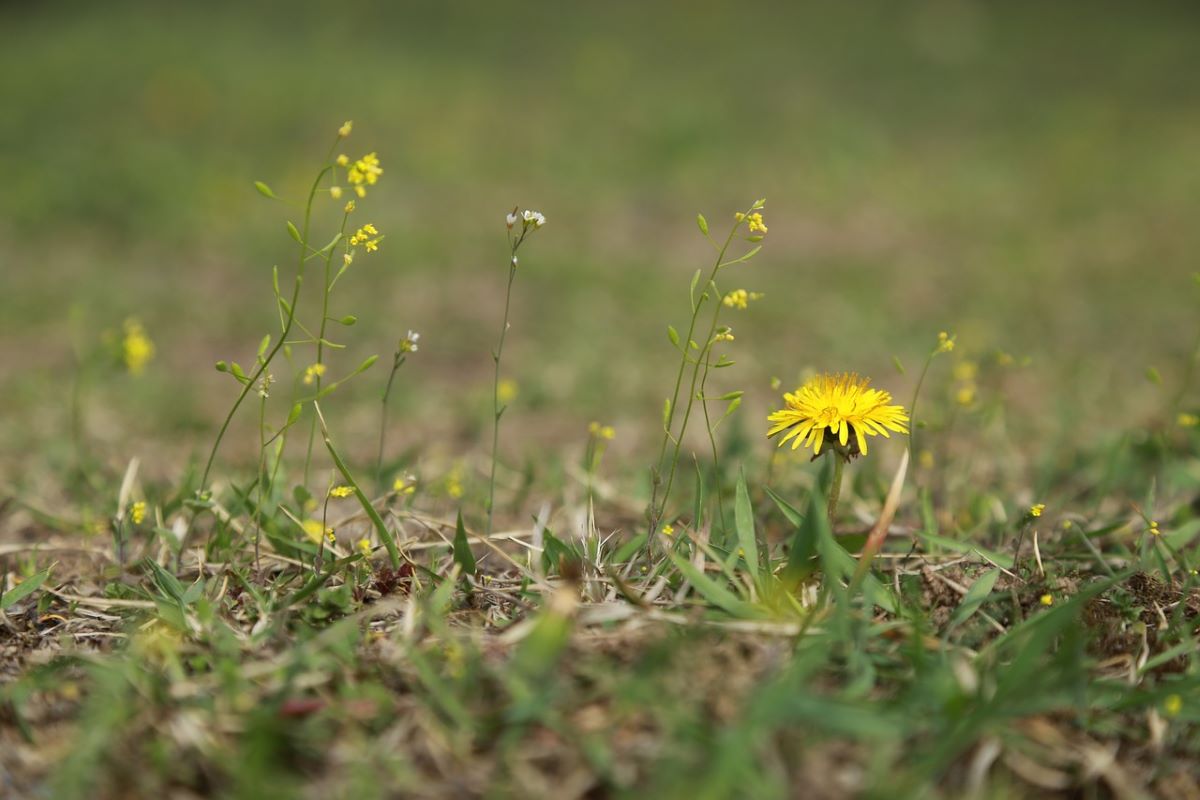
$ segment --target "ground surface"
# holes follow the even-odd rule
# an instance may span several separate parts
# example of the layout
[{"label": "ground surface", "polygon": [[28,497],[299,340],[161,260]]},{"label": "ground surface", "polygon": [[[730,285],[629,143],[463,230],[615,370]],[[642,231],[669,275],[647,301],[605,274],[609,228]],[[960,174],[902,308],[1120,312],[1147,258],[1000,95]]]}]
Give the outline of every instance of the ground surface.
[{"label": "ground surface", "polygon": [[[1200,240],[1200,58],[1190,6],[1006,7],[947,1],[838,10],[793,4],[552,7],[403,8],[389,4],[248,11],[238,3],[168,11],[138,3],[4,7],[0,22],[0,397],[0,796],[693,796],[1200,797],[1196,632],[1200,388],[1194,387]],[[377,224],[387,237],[339,280],[331,314],[357,316],[329,358],[335,377],[377,352],[384,360],[320,401],[332,438],[368,499],[322,497],[343,480],[323,444],[308,402],[265,489],[256,482],[261,448],[255,395],[235,417],[200,501],[195,495],[216,429],[240,387],[214,361],[252,362],[262,334],[280,330],[270,268],[290,287],[296,250],[286,231],[339,123],[356,120],[346,151],[379,153],[385,172],[353,220]],[[644,531],[663,403],[679,361],[665,328],[687,329],[689,279],[713,258],[693,219],[703,211],[716,237],[758,196],[770,229],[756,258],[722,274],[721,291],[743,287],[766,296],[724,316],[736,335],[706,394],[746,393],[711,445],[694,420],[667,515],[676,532],[650,549],[624,546]],[[912,459],[871,580],[852,571],[906,448],[897,436],[850,465],[834,530],[823,528],[821,463],[772,451],[764,417],[809,370],[859,370],[908,406],[941,330],[957,334],[955,350],[934,356],[920,392]],[[503,419],[494,534],[487,536],[493,349],[503,316],[507,255],[503,215],[517,203],[544,211],[549,221],[522,250],[503,365],[514,395]],[[313,346],[297,343],[271,367],[278,380],[263,414],[273,431],[300,397]],[[423,338],[395,379],[382,480],[374,476],[380,397],[395,341],[414,328]],[[140,318],[157,352],[139,376],[119,361],[122,323]],[[615,426],[588,490],[589,421]],[[334,552],[309,544],[297,524],[317,515],[335,530]],[[341,202],[319,195],[316,247],[335,231]],[[319,272],[309,269],[297,316],[320,318]],[[392,561],[368,505],[405,557]],[[252,181],[265,180],[286,202],[260,197]],[[130,524],[134,501],[146,501],[147,519]],[[415,494],[390,488],[412,473]]]}]

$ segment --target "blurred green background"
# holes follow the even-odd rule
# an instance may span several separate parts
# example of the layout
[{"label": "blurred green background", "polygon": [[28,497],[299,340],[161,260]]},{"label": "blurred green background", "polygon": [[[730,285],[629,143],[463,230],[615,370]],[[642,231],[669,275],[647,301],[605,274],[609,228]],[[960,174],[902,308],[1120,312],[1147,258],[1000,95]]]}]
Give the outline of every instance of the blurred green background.
[{"label": "blurred green background", "polygon": [[[738,337],[718,389],[749,389],[740,424],[755,435],[773,400],[770,377],[792,383],[805,368],[861,370],[907,403],[920,363],[942,329],[959,333],[957,357],[1008,352],[1029,364],[1001,382],[1016,437],[1089,437],[1165,414],[1198,325],[1191,273],[1200,268],[1200,16],[1191,4],[921,2],[864,4],[676,3],[45,3],[0,5],[0,377],[2,469],[24,468],[66,446],[73,340],[86,350],[132,315],[144,320],[159,356],[140,380],[96,369],[85,391],[87,435],[116,460],[137,453],[166,470],[207,443],[236,386],[210,366],[220,358],[251,362],[258,339],[275,325],[269,283],[273,263],[290,279],[293,249],[283,222],[298,213],[254,193],[254,179],[293,199],[302,194],[340,122],[354,119],[349,155],[378,151],[386,173],[358,216],[388,234],[379,254],[359,259],[339,287],[333,311],[358,315],[336,374],[374,351],[385,357],[409,327],[424,337],[398,383],[395,443],[466,452],[481,441],[505,276],[504,212],[516,204],[543,210],[550,222],[527,246],[517,279],[507,365],[521,388],[506,446],[513,455],[580,441],[591,418],[618,426],[617,457],[642,467],[654,446],[656,419],[675,364],[664,326],[686,324],[688,279],[712,258],[693,221],[699,211],[721,232],[735,210],[763,196],[770,233],[758,259],[726,277],[723,287],[764,291],[767,298],[731,319]],[[383,370],[331,401],[344,434],[369,452]],[[253,420],[245,416],[228,454],[252,452]],[[317,217],[331,233],[338,203],[325,199]],[[1166,382],[1157,388],[1143,376],[1153,364]]]}]

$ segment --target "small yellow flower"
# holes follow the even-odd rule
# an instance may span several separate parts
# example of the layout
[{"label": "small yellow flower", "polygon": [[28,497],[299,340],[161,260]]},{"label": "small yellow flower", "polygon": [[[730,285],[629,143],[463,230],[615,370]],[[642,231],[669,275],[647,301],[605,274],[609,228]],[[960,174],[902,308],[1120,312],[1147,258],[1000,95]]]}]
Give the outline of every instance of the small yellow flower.
[{"label": "small yellow flower", "polygon": [[364,185],[373,185],[377,183],[379,176],[383,173],[376,153],[372,152],[362,157],[349,166],[347,170],[347,182],[354,186],[359,197],[365,196],[365,190]]},{"label": "small yellow flower", "polygon": [[978,365],[972,360],[966,359],[956,364],[953,369],[953,376],[957,381],[968,382],[972,381],[976,378],[978,371]]},{"label": "small yellow flower", "polygon": [[1165,700],[1163,706],[1164,714],[1169,717],[1174,717],[1179,715],[1183,707],[1183,702],[1182,697],[1178,694],[1171,694]]},{"label": "small yellow flower", "polygon": [[341,138],[349,137],[352,131],[353,122],[348,119],[338,130],[338,136]]},{"label": "small yellow flower", "polygon": [[956,402],[962,406],[969,406],[974,402],[976,393],[976,388],[974,384],[968,384],[959,388],[956,393]]},{"label": "small yellow flower", "polygon": [[769,438],[786,431],[779,444],[792,440],[792,448],[812,447],[815,455],[820,455],[826,436],[836,438],[843,449],[853,440],[849,455],[867,454],[867,436],[882,435],[889,439],[889,431],[907,433],[908,416],[903,406],[891,404],[891,395],[886,391],[869,388],[869,380],[852,373],[816,375],[794,392],[783,395],[787,407],[771,414],[767,420],[773,424],[766,434]]},{"label": "small yellow flower", "polygon": [[354,490],[351,486],[343,485],[339,485],[330,489],[329,493],[330,497],[339,498],[345,498],[354,494]]},{"label": "small yellow flower", "polygon": [[305,535],[313,544],[320,544],[323,538],[327,538],[331,543],[335,540],[332,528],[324,526],[320,520],[309,518],[302,523],[302,527]]},{"label": "small yellow flower", "polygon": [[352,264],[354,256],[352,252],[348,252],[343,254],[343,259],[344,267],[348,267]]},{"label": "small yellow flower", "polygon": [[1159,536],[1161,533],[1158,522],[1152,520],[1149,524],[1149,533],[1153,536]]},{"label": "small yellow flower", "polygon": [[667,524],[662,527],[661,532],[666,536],[673,536],[675,530],[672,524]]},{"label": "small yellow flower", "polygon": [[415,491],[415,486],[416,478],[410,475],[395,478],[393,489],[394,493],[402,495],[412,495]]},{"label": "small yellow flower", "polygon": [[1030,507],[1029,512],[1030,517],[1036,518],[1041,517],[1045,509],[1045,504],[1041,503],[1037,503]]},{"label": "small yellow flower", "polygon": [[321,363],[316,363],[306,367],[303,379],[304,385],[311,385],[319,378],[325,374],[326,370],[326,366]]},{"label": "small yellow flower", "polygon": [[130,374],[139,376],[143,372],[147,363],[154,357],[155,348],[140,322],[134,318],[130,318],[124,321],[124,336],[122,342],[122,358]]},{"label": "small yellow flower", "polygon": [[1054,600],[1051,594],[1048,593],[1041,596],[1039,602],[1044,606],[1049,606],[1053,605]]},{"label": "small yellow flower", "polygon": [[138,500],[134,503],[130,510],[130,518],[134,525],[141,525],[145,518],[147,511],[147,505],[145,501]]},{"label": "small yellow flower", "polygon": [[339,154],[336,159],[336,164],[341,167],[345,167],[349,165],[349,158],[344,154]]},{"label": "small yellow flower", "polygon": [[364,245],[367,252],[374,252],[378,250],[378,244],[382,237],[379,236],[379,232],[374,225],[369,223],[359,228],[350,238],[348,243],[352,246]]},{"label": "small yellow flower", "polygon": [[944,353],[953,352],[955,345],[955,336],[944,331],[938,332],[938,344],[935,353]]},{"label": "small yellow flower", "polygon": [[340,199],[342,195],[343,191],[341,187],[336,185],[330,187],[329,192],[332,199]]},{"label": "small yellow flower", "polygon": [[748,231],[752,234],[759,233],[766,234],[768,229],[764,222],[761,212],[754,212],[748,215],[739,212],[734,216],[738,222],[747,221],[748,225]]},{"label": "small yellow flower", "polygon": [[735,337],[732,332],[732,329],[728,327],[722,327],[714,337],[714,342],[731,342],[735,340]]},{"label": "small yellow flower", "polygon": [[514,379],[502,379],[497,386],[497,398],[501,404],[505,404],[509,403],[517,397],[519,393],[519,385]]},{"label": "small yellow flower", "polygon": [[356,549],[365,557],[370,557],[372,550],[371,541],[367,538],[360,538],[356,544]]},{"label": "small yellow flower", "polygon": [[355,210],[356,206],[355,200],[351,199],[346,204],[344,207],[345,214],[350,214]]},{"label": "small yellow flower", "polygon": [[594,421],[589,424],[588,428],[590,436],[599,439],[611,440],[615,438],[615,430],[612,426],[602,425],[598,422]]},{"label": "small yellow flower", "polygon": [[1189,413],[1180,413],[1177,417],[1177,424],[1181,427],[1195,427],[1200,424],[1200,416]]},{"label": "small yellow flower", "polygon": [[446,493],[452,498],[456,499],[461,498],[464,494],[464,488],[462,482],[462,475],[461,468],[456,466],[446,476],[444,482]]}]

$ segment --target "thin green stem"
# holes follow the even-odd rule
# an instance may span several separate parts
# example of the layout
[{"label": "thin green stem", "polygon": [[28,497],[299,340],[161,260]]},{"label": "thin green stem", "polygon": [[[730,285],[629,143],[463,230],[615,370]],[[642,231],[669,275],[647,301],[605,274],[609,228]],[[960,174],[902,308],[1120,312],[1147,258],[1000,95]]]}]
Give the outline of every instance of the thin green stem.
[{"label": "thin green stem", "polygon": [[493,355],[494,365],[493,402],[493,428],[490,475],[489,482],[489,497],[487,507],[488,512],[486,533],[490,537],[493,527],[496,470],[497,464],[499,422],[504,410],[500,405],[499,391],[501,360],[509,322],[511,291],[517,269],[516,260],[516,253],[524,236],[524,231],[521,236],[511,248],[509,276],[507,281],[504,316],[497,349]]},{"label": "thin green stem", "polygon": [[936,350],[929,354],[924,364],[914,391],[912,400],[909,407],[910,424],[909,425],[909,452],[915,454],[914,443],[915,445],[915,431],[917,426],[916,407],[918,398],[924,381],[931,364],[938,351]]},{"label": "thin green stem", "polygon": [[402,350],[397,350],[393,358],[393,363],[381,401],[381,417],[376,468],[376,480],[379,491],[383,492],[383,470],[382,466],[385,447],[385,442],[390,393],[398,370],[405,360]]}]

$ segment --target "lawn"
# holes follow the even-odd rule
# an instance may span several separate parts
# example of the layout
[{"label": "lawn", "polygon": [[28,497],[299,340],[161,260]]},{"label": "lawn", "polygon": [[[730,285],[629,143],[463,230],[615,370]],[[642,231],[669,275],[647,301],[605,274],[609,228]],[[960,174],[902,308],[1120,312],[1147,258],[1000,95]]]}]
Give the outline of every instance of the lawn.
[{"label": "lawn", "polygon": [[[0,466],[0,797],[1200,797],[1199,385],[1200,52],[1190,5],[930,3],[320,5],[40,4],[0,8]],[[778,447],[766,417],[789,406],[826,438]],[[890,394],[854,405],[854,385],[810,382],[848,371]],[[784,397],[805,384],[816,393],[812,407]]]}]

